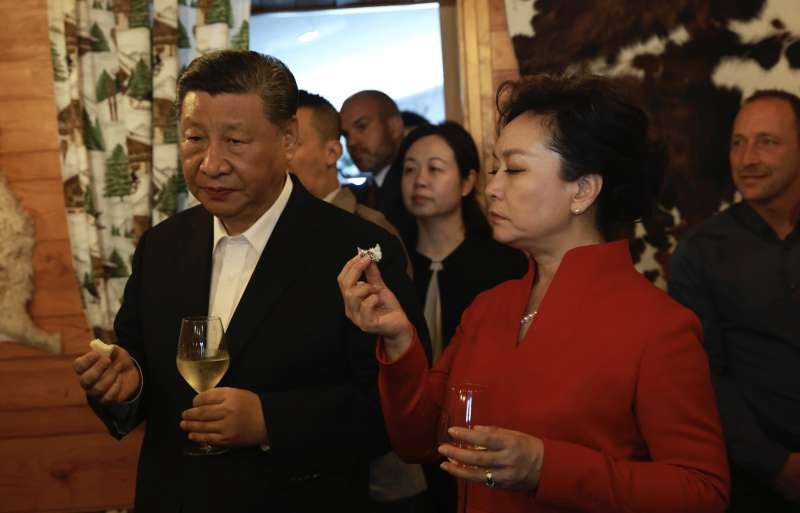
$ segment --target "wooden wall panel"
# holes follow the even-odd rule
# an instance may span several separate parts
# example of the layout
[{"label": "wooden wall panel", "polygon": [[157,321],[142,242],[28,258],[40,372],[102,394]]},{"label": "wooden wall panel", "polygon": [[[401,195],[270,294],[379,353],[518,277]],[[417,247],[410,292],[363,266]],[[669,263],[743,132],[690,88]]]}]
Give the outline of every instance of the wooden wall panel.
[{"label": "wooden wall panel", "polygon": [[[8,100],[3,102],[3,108],[0,112],[0,153],[10,152],[31,151],[58,148],[58,135],[56,121],[56,109],[52,98],[48,99],[26,99]],[[43,120],[52,119],[52,123],[37,123],[33,120]]]},{"label": "wooden wall panel", "polygon": [[46,240],[38,242],[34,252],[33,260],[35,273],[34,278],[34,287],[37,292],[34,296],[29,306],[29,310],[35,318],[43,318],[56,316],[79,315],[83,313],[82,306],[78,292],[69,243],[65,238],[58,240]]},{"label": "wooden wall panel", "polygon": [[[95,511],[119,507],[121,497],[127,503],[132,503],[137,452],[141,439],[140,432],[134,432],[120,442],[105,434],[95,434],[7,440],[0,440],[0,476],[0,513],[9,513],[63,511]],[[76,498],[80,498],[80,508],[68,507],[76,502]]]},{"label": "wooden wall panel", "polygon": [[60,179],[60,167],[58,150],[55,149],[51,150],[40,150],[29,152],[0,153],[0,169],[7,178],[9,182],[13,182],[48,179]]},{"label": "wooden wall panel", "polygon": [[13,390],[14,393],[0,395],[0,411],[5,416],[9,410],[56,407],[65,405],[76,406],[85,405],[85,396],[72,369],[73,358],[68,356],[50,356],[21,359],[0,360],[0,390]]},{"label": "wooden wall panel", "polygon": [[[26,209],[33,219],[35,226],[37,241],[47,241],[68,239],[62,181],[59,177],[52,179],[27,180],[12,183],[11,186],[22,206]],[[3,122],[0,118],[0,128]]]},{"label": "wooden wall panel", "polygon": [[4,391],[0,398],[0,513],[88,512],[130,506],[133,498],[135,469],[142,431],[131,434],[123,443],[113,439],[85,403],[85,397],[72,370],[74,356],[84,352],[91,335],[83,314],[73,269],[67,229],[59,162],[56,114],[53,91],[45,0],[0,1],[0,18],[4,22],[0,35],[0,170],[8,179],[11,188],[34,220],[37,241],[33,255],[35,293],[28,307],[37,325],[48,331],[62,334],[63,355],[53,355],[18,343],[0,342],[0,385]]},{"label": "wooden wall panel", "polygon": [[504,0],[489,0],[485,2],[477,2],[470,0],[458,0],[458,7],[460,54],[460,69],[464,106],[464,125],[474,138],[481,154],[483,170],[479,178],[478,188],[482,189],[485,185],[486,173],[491,167],[492,160],[491,156],[495,141],[497,120],[496,105],[496,90],[503,81],[519,78],[518,65],[507,29]]},{"label": "wooden wall panel", "polygon": [[0,440],[7,439],[51,437],[92,433],[102,434],[107,433],[107,429],[95,415],[87,414],[87,409],[81,400],[81,405],[73,406],[60,406],[48,408],[48,416],[55,421],[44,421],[41,408],[24,409],[11,412],[0,412],[0,418],[9,417],[10,422],[0,422]]}]

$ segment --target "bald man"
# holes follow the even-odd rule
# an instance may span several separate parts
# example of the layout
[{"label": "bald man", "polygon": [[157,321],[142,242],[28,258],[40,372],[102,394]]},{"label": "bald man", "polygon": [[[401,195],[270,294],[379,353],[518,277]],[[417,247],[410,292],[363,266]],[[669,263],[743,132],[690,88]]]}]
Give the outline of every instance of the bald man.
[{"label": "bald man", "polygon": [[415,225],[415,220],[403,206],[400,187],[402,166],[392,166],[396,153],[404,136],[404,126],[401,114],[395,102],[383,92],[374,90],[363,90],[349,97],[344,103],[341,110],[341,129],[346,141],[349,154],[360,171],[371,173],[373,180],[370,188],[358,192],[361,201],[382,212],[406,240],[408,235]]}]

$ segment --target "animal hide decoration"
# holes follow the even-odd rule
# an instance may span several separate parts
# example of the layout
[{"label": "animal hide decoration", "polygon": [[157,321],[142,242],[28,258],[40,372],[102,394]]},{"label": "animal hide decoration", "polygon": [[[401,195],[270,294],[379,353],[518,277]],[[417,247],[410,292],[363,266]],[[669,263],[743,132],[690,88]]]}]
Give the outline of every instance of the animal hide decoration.
[{"label": "animal hide decoration", "polygon": [[[656,215],[631,228],[632,248],[638,269],[661,287],[666,283],[670,253],[686,230],[737,199],[731,182],[727,155],[731,126],[742,99],[759,89],[781,89],[800,94],[800,12],[796,0],[745,0],[726,2],[707,0],[672,0],[668,2],[643,2],[639,0],[593,0],[577,2],[552,0],[506,0],[507,19],[521,74],[552,73],[584,71],[615,77],[626,85],[649,114],[654,136],[664,142],[670,162]],[[519,19],[531,20],[520,25]]]},{"label": "animal hide decoration", "polygon": [[38,328],[29,317],[26,307],[33,293],[33,270],[32,257],[34,242],[34,232],[32,220],[22,208],[8,187],[5,177],[0,172],[0,340],[9,340],[21,343],[53,353],[61,352],[60,335],[50,334]]}]

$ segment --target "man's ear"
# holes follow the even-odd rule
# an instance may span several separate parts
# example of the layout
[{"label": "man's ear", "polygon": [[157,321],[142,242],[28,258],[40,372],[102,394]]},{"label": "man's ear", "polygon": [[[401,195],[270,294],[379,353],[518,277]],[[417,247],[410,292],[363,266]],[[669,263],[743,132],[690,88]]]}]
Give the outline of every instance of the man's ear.
[{"label": "man's ear", "polygon": [[398,142],[402,140],[404,132],[404,124],[401,116],[397,115],[388,118],[388,124],[389,132],[393,140],[398,141]]},{"label": "man's ear", "polygon": [[287,161],[291,160],[296,150],[298,143],[298,124],[297,117],[293,116],[286,124],[283,135],[283,145]]},{"label": "man's ear", "polygon": [[474,169],[469,171],[468,175],[462,180],[462,197],[468,196],[473,190],[475,186],[477,179],[477,173]]},{"label": "man's ear", "polygon": [[591,207],[601,192],[603,185],[603,177],[599,174],[595,173],[581,176],[576,182],[577,189],[569,209],[575,214],[581,214]]},{"label": "man's ear", "polygon": [[328,166],[333,166],[337,163],[343,152],[342,145],[338,139],[332,139],[327,141],[324,145],[325,159],[325,164]]}]

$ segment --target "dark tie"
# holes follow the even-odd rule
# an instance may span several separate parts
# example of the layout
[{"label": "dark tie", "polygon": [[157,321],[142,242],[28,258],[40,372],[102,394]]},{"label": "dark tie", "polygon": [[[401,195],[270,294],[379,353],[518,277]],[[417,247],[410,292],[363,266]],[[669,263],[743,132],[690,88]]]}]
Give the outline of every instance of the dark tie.
[{"label": "dark tie", "polygon": [[374,180],[371,176],[367,181],[366,188],[367,186],[366,197],[366,205],[371,208],[376,209],[378,201],[378,187]]}]

